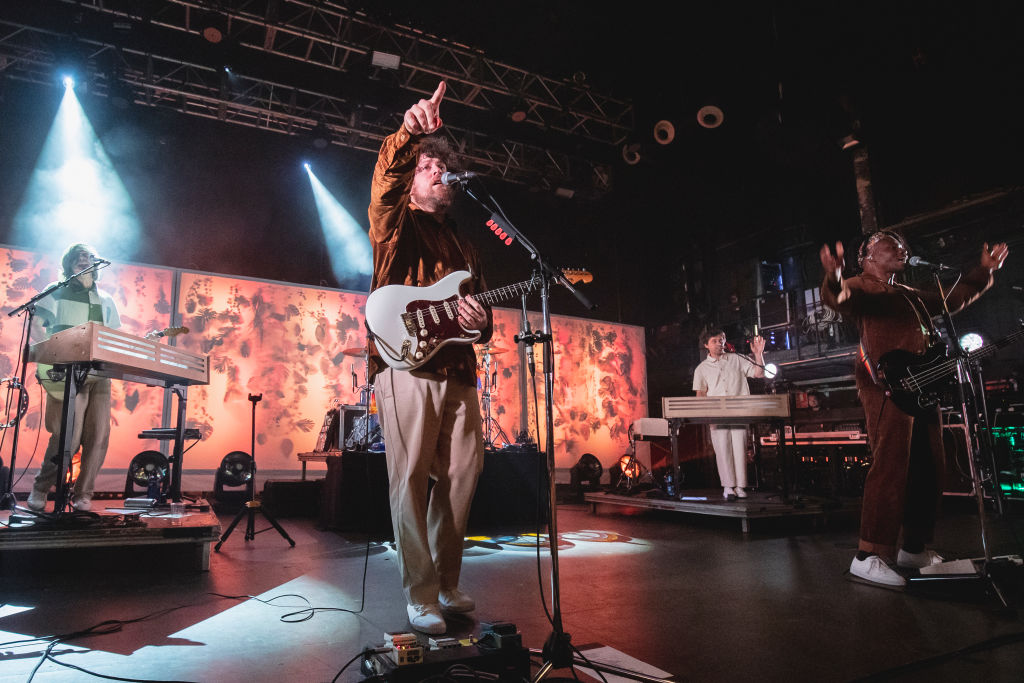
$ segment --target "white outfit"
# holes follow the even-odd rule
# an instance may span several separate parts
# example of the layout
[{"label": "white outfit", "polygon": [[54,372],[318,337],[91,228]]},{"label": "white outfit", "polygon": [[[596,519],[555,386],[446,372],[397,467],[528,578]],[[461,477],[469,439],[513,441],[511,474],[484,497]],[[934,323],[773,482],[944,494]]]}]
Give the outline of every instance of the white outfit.
[{"label": "white outfit", "polygon": [[[708,396],[737,396],[750,394],[747,378],[755,376],[757,366],[735,353],[725,353],[717,360],[709,356],[698,365],[694,373],[693,391],[705,391]],[[722,486],[727,489],[735,487],[746,488],[747,484],[746,456],[748,435],[747,428],[733,425],[710,425],[711,440],[716,456],[716,462]]]}]

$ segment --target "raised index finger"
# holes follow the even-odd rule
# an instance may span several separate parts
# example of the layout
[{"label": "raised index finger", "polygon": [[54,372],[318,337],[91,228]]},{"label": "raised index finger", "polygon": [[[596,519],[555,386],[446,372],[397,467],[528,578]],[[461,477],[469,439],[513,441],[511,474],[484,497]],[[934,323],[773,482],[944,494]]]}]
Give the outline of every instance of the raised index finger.
[{"label": "raised index finger", "polygon": [[445,93],[446,89],[446,84],[444,81],[440,81],[434,93],[431,97],[430,100],[433,104],[438,105],[442,99]]}]

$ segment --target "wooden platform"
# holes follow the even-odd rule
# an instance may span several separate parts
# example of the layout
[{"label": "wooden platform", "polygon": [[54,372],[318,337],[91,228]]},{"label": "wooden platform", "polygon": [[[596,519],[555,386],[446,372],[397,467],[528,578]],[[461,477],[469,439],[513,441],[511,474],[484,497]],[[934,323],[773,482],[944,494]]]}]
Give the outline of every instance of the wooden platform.
[{"label": "wooden platform", "polygon": [[807,517],[826,519],[830,515],[859,511],[859,499],[842,501],[796,496],[790,496],[787,503],[778,492],[766,493],[750,491],[748,498],[729,501],[723,499],[721,489],[683,491],[683,500],[670,499],[659,491],[651,490],[630,494],[624,490],[584,493],[584,499],[595,513],[599,504],[645,509],[664,510],[692,514],[739,519],[742,533],[749,533],[751,520]]},{"label": "wooden platform", "polygon": [[[184,516],[173,518],[167,510],[148,510],[142,514],[126,514],[119,511],[124,503],[120,500],[94,500],[92,512],[59,518],[39,517],[24,511],[0,511],[0,556],[5,562],[20,554],[22,559],[34,552],[51,556],[100,549],[118,553],[121,563],[141,565],[160,557],[182,568],[205,571],[209,569],[210,545],[218,540],[221,533],[219,520],[206,501],[201,499],[189,505]],[[164,549],[168,553],[155,553]],[[206,511],[198,510],[205,505]],[[47,509],[52,509],[52,501]]]}]

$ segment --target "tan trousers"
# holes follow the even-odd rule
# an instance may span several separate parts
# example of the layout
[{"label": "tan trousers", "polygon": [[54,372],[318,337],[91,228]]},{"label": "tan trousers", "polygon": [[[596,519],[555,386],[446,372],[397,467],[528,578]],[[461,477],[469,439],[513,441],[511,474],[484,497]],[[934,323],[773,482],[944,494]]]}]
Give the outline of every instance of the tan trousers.
[{"label": "tan trousers", "polygon": [[[483,444],[481,418],[475,387],[461,385],[442,376],[415,371],[397,371],[389,368],[376,375],[374,388],[385,445],[388,470],[391,512],[403,589],[410,604],[437,604],[439,591],[458,588],[466,526],[478,478],[483,466]],[[428,499],[428,483],[432,478],[434,483]]]},{"label": "tan trousers", "polygon": [[[104,462],[108,447],[110,431],[111,393],[110,379],[89,377],[78,392],[75,399],[75,413],[71,447],[72,453],[82,446],[81,469],[74,486],[73,500],[90,499],[93,493],[95,479]],[[41,493],[46,493],[56,482],[59,473],[58,460],[63,402],[47,394],[44,418],[44,423],[51,436],[38,474],[35,479],[34,488]]]}]

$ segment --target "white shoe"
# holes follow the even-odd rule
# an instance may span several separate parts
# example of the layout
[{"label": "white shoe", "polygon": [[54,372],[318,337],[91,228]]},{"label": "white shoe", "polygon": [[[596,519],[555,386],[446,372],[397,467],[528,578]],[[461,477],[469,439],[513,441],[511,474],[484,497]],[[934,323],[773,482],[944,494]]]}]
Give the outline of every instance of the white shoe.
[{"label": "white shoe", "polygon": [[475,602],[472,598],[456,588],[446,591],[439,592],[439,603],[442,611],[461,613],[469,612],[475,610]]},{"label": "white shoe", "polygon": [[860,561],[855,557],[851,564],[850,573],[866,582],[889,586],[902,587],[906,585],[905,579],[891,568],[878,555],[872,555]]},{"label": "white shoe", "polygon": [[92,509],[91,498],[82,497],[77,499],[73,501],[72,506],[76,511],[81,512],[87,512]]},{"label": "white shoe", "polygon": [[747,498],[748,494],[743,487],[735,487],[735,495],[739,498]]},{"label": "white shoe", "polygon": [[914,568],[918,569],[943,562],[943,558],[932,550],[925,550],[919,553],[910,553],[900,548],[897,557],[897,566],[905,568]]},{"label": "white shoe", "polygon": [[42,512],[45,508],[47,503],[47,498],[48,492],[39,492],[37,489],[33,488],[28,497],[27,502],[28,509],[38,512]]},{"label": "white shoe", "polygon": [[732,487],[723,487],[723,498],[727,500],[733,499],[736,497],[736,493]]},{"label": "white shoe", "polygon": [[420,605],[422,604],[409,604],[407,607],[408,618],[413,628],[418,631],[429,634],[440,634],[446,632],[446,624],[441,612],[438,604]]}]

